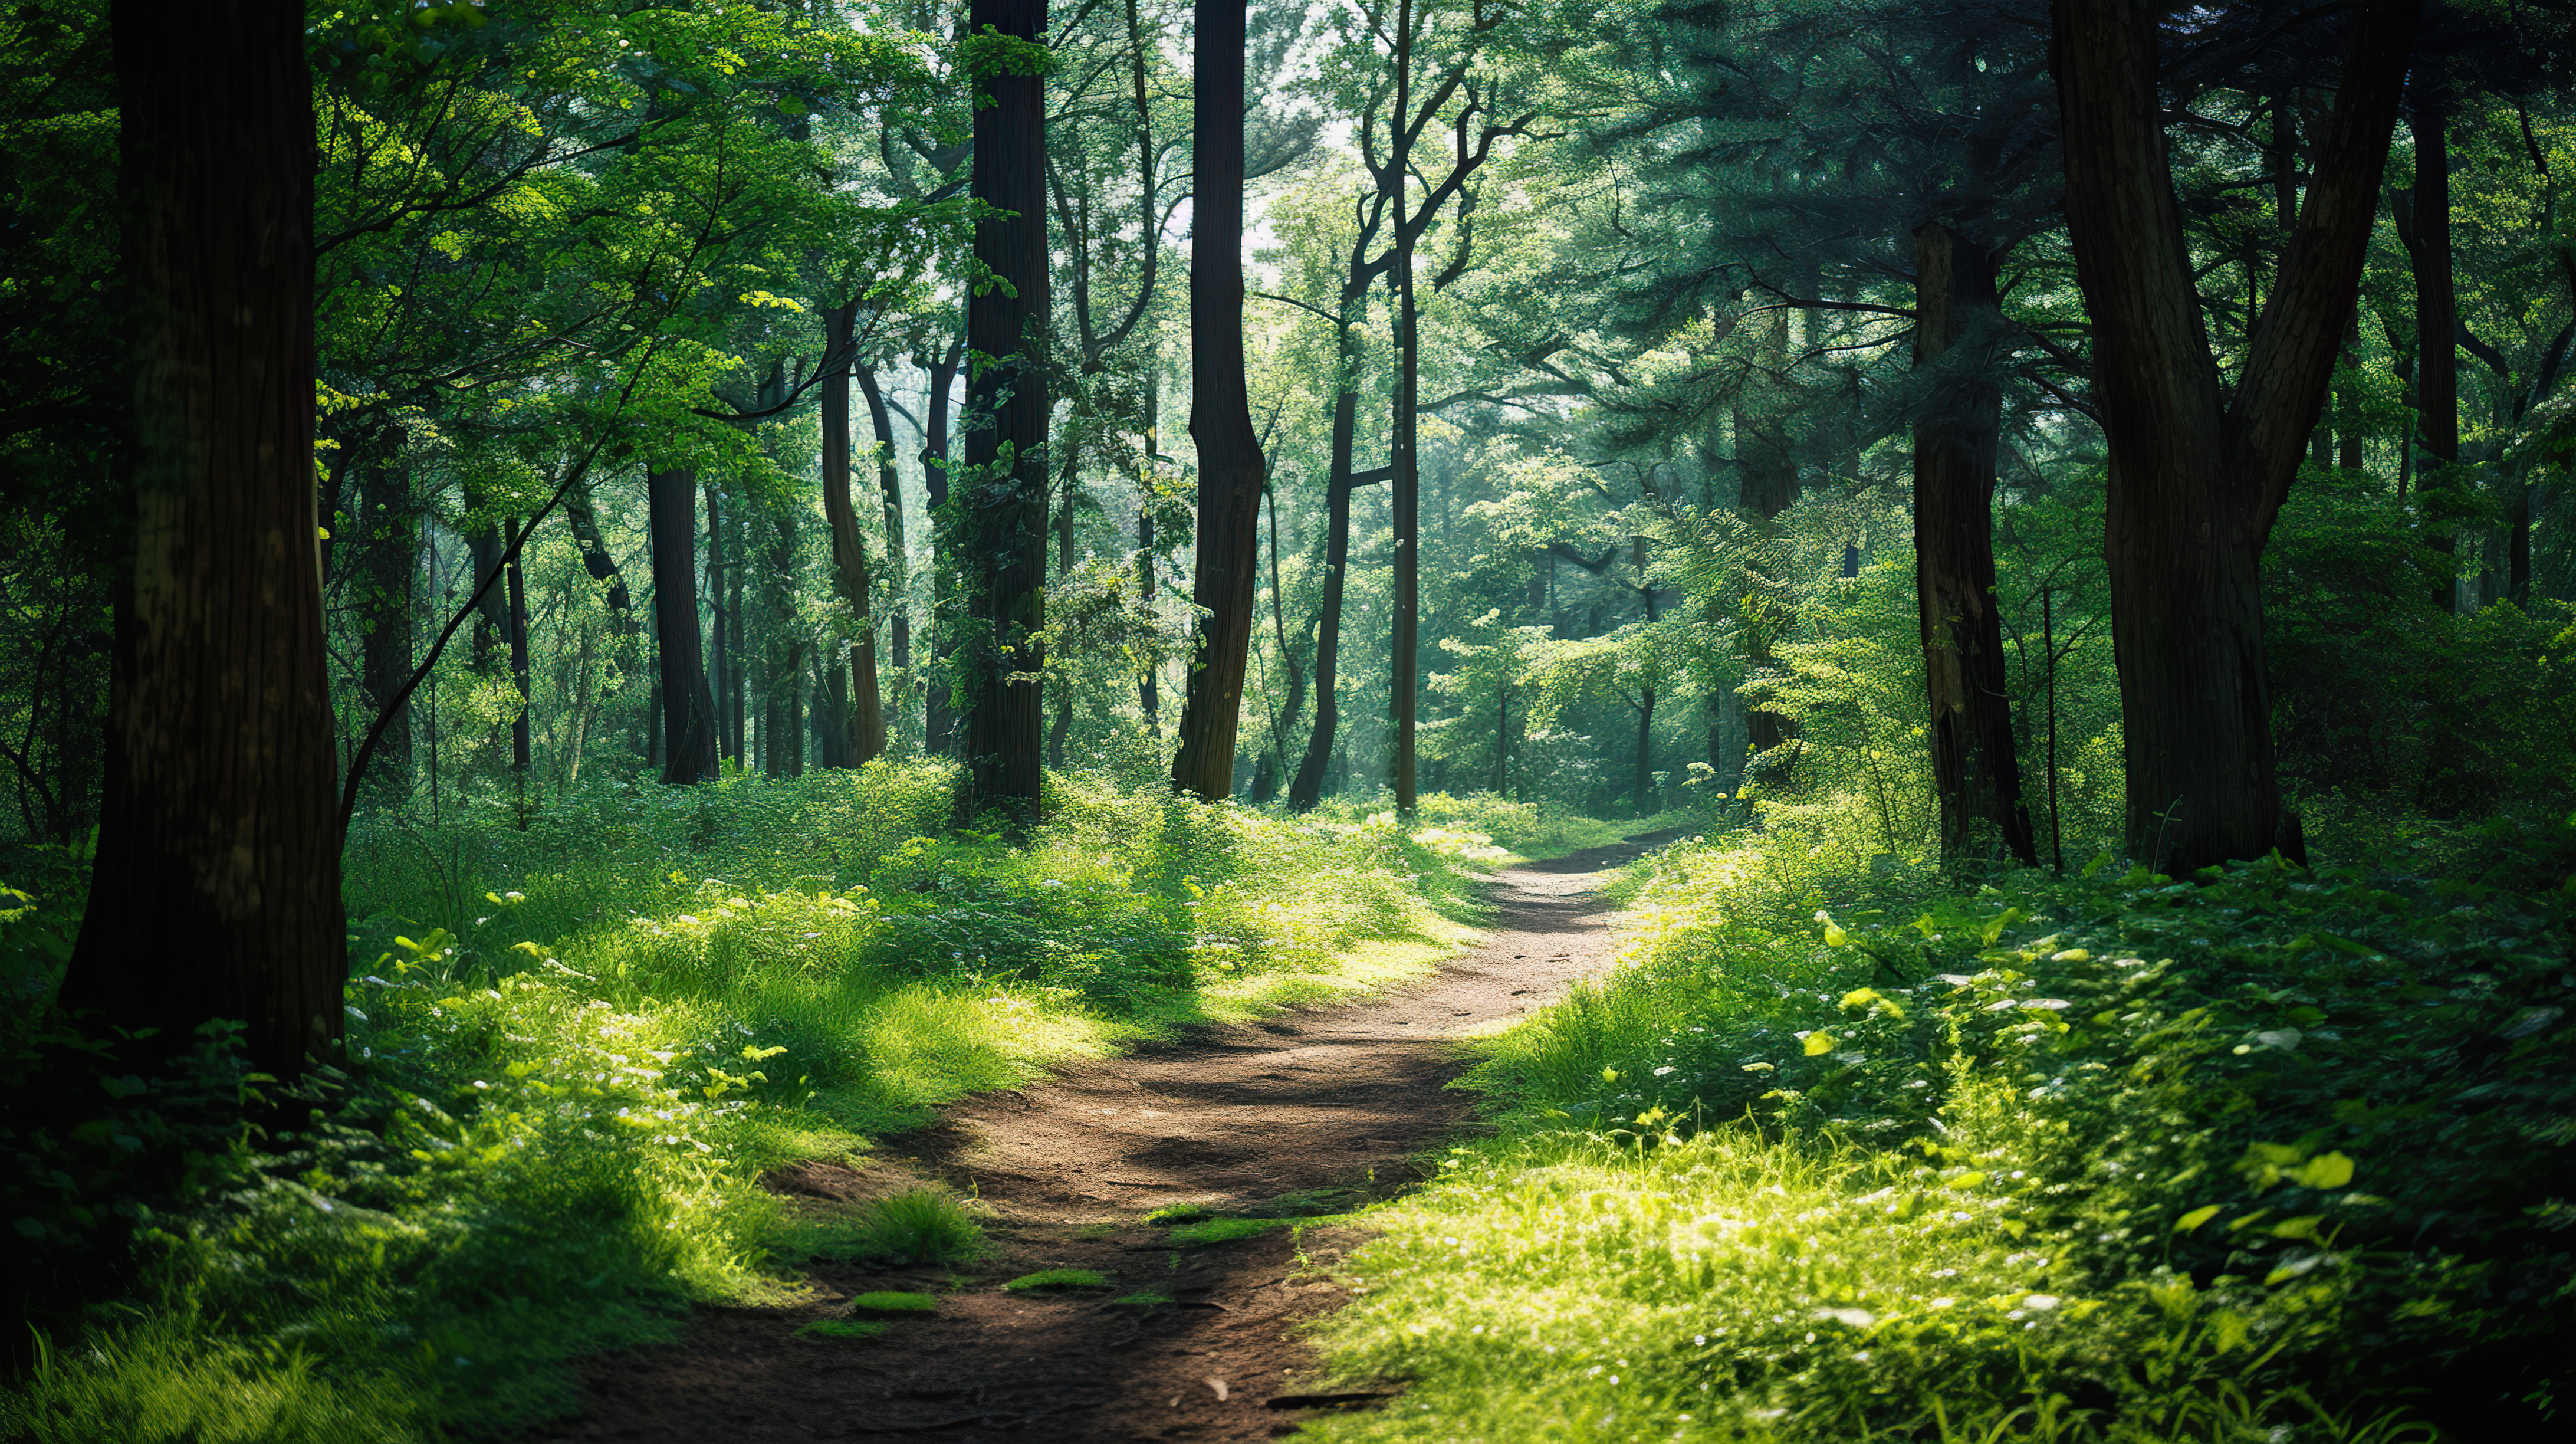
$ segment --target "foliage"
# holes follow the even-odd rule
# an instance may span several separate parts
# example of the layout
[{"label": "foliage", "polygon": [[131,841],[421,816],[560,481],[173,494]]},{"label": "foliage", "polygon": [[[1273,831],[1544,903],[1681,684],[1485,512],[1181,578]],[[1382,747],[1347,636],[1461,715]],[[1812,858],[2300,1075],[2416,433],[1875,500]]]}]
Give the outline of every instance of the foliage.
[{"label": "foliage", "polygon": [[[1372,939],[1444,930],[1422,898],[1461,887],[1444,855],[1389,826],[1289,822],[1070,774],[1056,778],[1057,817],[1016,847],[981,833],[944,834],[949,769],[883,765],[786,782],[741,778],[700,790],[597,785],[520,830],[501,807],[477,824],[375,815],[350,874],[362,906],[347,1071],[308,1095],[274,1096],[245,1131],[242,1075],[214,1048],[167,1080],[128,1078],[107,1047],[38,1009],[5,1035],[10,1095],[11,1219],[55,1284],[45,1364],[0,1399],[0,1432],[55,1438],[404,1438],[514,1428],[568,1405],[570,1357],[669,1334],[688,1301],[777,1296],[774,1254],[860,1256],[971,1267],[987,1252],[980,1225],[956,1198],[930,1189],[890,1195],[828,1222],[792,1215],[757,1180],[783,1163],[865,1152],[870,1134],[917,1124],[933,1105],[1204,1016],[1243,1016],[1268,996],[1319,996],[1400,975],[1409,962],[1335,955]],[[20,989],[51,987],[50,930],[76,889],[46,911],[0,916]],[[63,1285],[119,1277],[132,1303],[80,1313]]]},{"label": "foliage", "polygon": [[[900,1265],[970,1263],[990,1251],[980,1223],[949,1193],[931,1188],[916,1188],[872,1200],[861,1216],[846,1249],[851,1255]],[[920,1295],[867,1295],[862,1298],[916,1298]]]},{"label": "foliage", "polygon": [[1104,1289],[1111,1286],[1109,1277],[1096,1270],[1076,1268],[1053,1268],[1020,1276],[1002,1284],[1005,1292],[1038,1292],[1042,1291]]},{"label": "foliage", "polygon": [[1511,1413],[1535,1409],[1566,1437],[1851,1438],[1879,1431],[1984,1439],[2012,1429],[2062,1439],[2392,1438],[2423,1434],[2396,1409],[2467,1429],[2493,1396],[2526,1433],[2551,1406],[2576,1264],[2563,1242],[2563,1139],[2576,1037],[2561,1027],[2576,936],[2576,818],[2493,823],[2443,876],[2261,863],[2182,883],[2102,864],[2082,877],[2015,872],[1972,894],[1921,876],[1803,871],[1796,841],[1774,834],[1676,846],[1639,885],[1649,925],[1623,970],[1494,1042],[1476,1077],[1511,1113],[1503,1139],[1453,1149],[1431,1190],[1371,1215],[1390,1232],[1354,1262],[1369,1296],[1325,1332],[1343,1373],[1414,1376],[1425,1411],[1335,1430],[1344,1437],[1528,1438]]}]

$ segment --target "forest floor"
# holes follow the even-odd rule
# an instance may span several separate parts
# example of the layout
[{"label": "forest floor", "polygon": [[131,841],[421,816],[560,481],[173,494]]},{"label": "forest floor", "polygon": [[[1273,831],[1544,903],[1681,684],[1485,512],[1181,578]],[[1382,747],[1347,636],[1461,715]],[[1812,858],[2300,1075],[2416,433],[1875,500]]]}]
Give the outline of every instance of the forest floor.
[{"label": "forest floor", "polygon": [[[1471,1096],[1446,1087],[1465,1065],[1453,1041],[1528,1014],[1611,961],[1615,914],[1595,890],[1600,875],[1670,835],[1652,835],[1498,873],[1482,940],[1414,987],[1349,1003],[1290,1009],[1252,1024],[1207,1028],[1028,1087],[974,1096],[854,1165],[814,1162],[779,1171],[767,1182],[813,1210],[841,1209],[933,1179],[980,1200],[995,1254],[975,1265],[895,1270],[823,1260],[808,1267],[809,1296],[790,1307],[700,1309],[680,1341],[602,1356],[586,1366],[581,1413],[526,1435],[537,1444],[600,1440],[741,1444],[908,1435],[1025,1441],[1248,1440],[1287,1436],[1310,1409],[1383,1407],[1401,1382],[1325,1393],[1296,1326],[1343,1301],[1334,1266],[1366,1234],[1328,1220],[1185,1248],[1146,1214],[1188,1204],[1221,1218],[1326,1218],[1403,1190],[1437,1168],[1432,1149],[1477,1126]],[[853,1297],[876,1289],[935,1293],[938,1311],[862,1343],[798,1337],[800,1325],[847,1315]],[[1050,1294],[1003,1290],[1003,1283],[1047,1269],[1093,1269],[1112,1287]],[[1166,1305],[1113,1302],[1139,1295],[1164,1296]]]}]

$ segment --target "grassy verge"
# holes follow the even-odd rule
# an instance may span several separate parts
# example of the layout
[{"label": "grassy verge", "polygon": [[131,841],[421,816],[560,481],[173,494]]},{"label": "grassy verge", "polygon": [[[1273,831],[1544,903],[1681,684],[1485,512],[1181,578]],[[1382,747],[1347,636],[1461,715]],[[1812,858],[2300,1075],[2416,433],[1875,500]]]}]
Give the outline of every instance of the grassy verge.
[{"label": "grassy verge", "polygon": [[1361,1297],[1319,1334],[1341,1376],[1412,1381],[1396,1408],[1317,1426],[1325,1439],[2367,1441],[2542,1436],[2554,1429],[2576,1294],[2568,1199],[2576,1194],[2576,1030],[2564,1025],[2576,988],[2576,820],[2491,828],[2445,852],[2448,876],[2258,864],[2184,883],[2103,866],[2088,877],[2013,874],[1971,895],[1904,868],[1820,876],[1793,837],[1732,836],[1677,848],[1630,880],[1647,925],[1622,970],[1486,1047],[1476,1077],[1504,1119],[1502,1136],[1451,1150],[1437,1182],[1368,1216],[1386,1232],[1352,1261]]},{"label": "grassy verge", "polygon": [[[352,840],[348,1068],[302,1097],[268,1097],[263,1130],[238,1125],[244,1080],[216,1039],[170,1078],[123,1077],[109,1052],[53,1019],[12,1025],[0,1055],[17,1085],[0,1128],[6,1209],[41,1268],[27,1300],[45,1326],[31,1364],[0,1397],[0,1438],[40,1440],[401,1441],[505,1431],[565,1406],[573,1356],[673,1333],[692,1301],[775,1299],[792,1286],[778,1265],[819,1243],[757,1180],[791,1160],[857,1158],[875,1135],[921,1124],[938,1104],[1189,1024],[1379,986],[1419,971],[1456,943],[1479,840],[1406,836],[1387,823],[1294,822],[1072,776],[1053,779],[1048,822],[1027,839],[945,831],[947,770],[877,766],[790,782],[588,792],[532,821],[378,817]],[[0,915],[18,987],[45,977],[77,906],[78,860],[64,860],[51,896]]]}]

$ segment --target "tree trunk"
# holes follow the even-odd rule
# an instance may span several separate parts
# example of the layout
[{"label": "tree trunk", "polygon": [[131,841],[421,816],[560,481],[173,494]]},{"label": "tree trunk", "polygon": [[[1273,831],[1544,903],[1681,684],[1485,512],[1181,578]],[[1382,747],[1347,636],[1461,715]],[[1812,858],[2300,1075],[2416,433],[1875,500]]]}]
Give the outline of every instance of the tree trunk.
[{"label": "tree trunk", "polygon": [[532,697],[532,676],[527,634],[527,617],[520,543],[520,524],[514,519],[506,522],[504,540],[508,550],[506,577],[506,635],[511,679],[518,698],[517,711],[512,723],[512,766],[523,795],[526,779],[532,765],[530,718],[529,714]]},{"label": "tree trunk", "polygon": [[2156,8],[2141,0],[2054,0],[2052,58],[2061,100],[2070,236],[2096,344],[2095,373],[2111,462],[2106,538],[2127,767],[2129,847],[2145,863],[2174,874],[2270,851],[2301,852],[2295,817],[2284,814],[2275,775],[2259,572],[2260,554],[2322,404],[2346,314],[2353,303],[2418,11],[2416,0],[2372,0],[2362,15],[2308,196],[2231,401],[2222,398],[2171,180],[2156,88]]},{"label": "tree trunk", "polygon": [[[404,686],[414,668],[412,602],[419,565],[419,516],[411,501],[408,475],[399,459],[400,432],[389,426],[378,433],[372,454],[362,459],[358,490],[363,544],[357,579],[360,589],[357,606],[362,689],[369,712],[379,712]],[[383,770],[372,782],[374,793],[390,800],[410,795],[413,751],[411,719],[407,700],[386,725],[376,766]]]},{"label": "tree trunk", "polygon": [[[2445,560],[2455,557],[2457,526],[2435,515],[2452,484],[2445,469],[2459,461],[2458,351],[2454,340],[2458,327],[2453,258],[2447,130],[2449,96],[2436,59],[2428,59],[2418,80],[2413,108],[2414,182],[2409,213],[2416,290],[2418,435],[2424,459],[2419,488],[2428,519],[2428,546]],[[2451,566],[2445,565],[2433,591],[2436,606],[2445,611],[2455,611],[2459,589]]]},{"label": "tree trunk", "polygon": [[[798,541],[797,515],[794,506],[783,504],[771,508],[771,574],[765,581],[771,604],[772,629],[766,648],[762,745],[764,769],[772,777],[800,777],[804,769],[803,742],[805,731],[803,688],[805,669],[796,585]],[[844,478],[846,483],[846,435]]]},{"label": "tree trunk", "polygon": [[1338,719],[1337,663],[1348,563],[1357,395],[1355,381],[1361,358],[1355,328],[1349,323],[1347,299],[1337,350],[1337,387],[1331,426],[1330,466],[1327,481],[1327,532],[1323,590],[1319,610],[1314,680],[1316,721],[1288,795],[1292,812],[1309,812],[1320,800],[1337,739]]},{"label": "tree trunk", "polygon": [[1199,487],[1193,601],[1203,612],[1185,688],[1173,777],[1176,788],[1214,802],[1230,795],[1259,568],[1258,534],[1265,465],[1249,409],[1242,331],[1242,271],[1245,5],[1242,0],[1197,0],[1193,131],[1196,147],[1190,313],[1193,377],[1191,432],[1199,458]]},{"label": "tree trunk", "polygon": [[659,691],[662,702],[664,783],[694,785],[712,778],[719,768],[717,712],[702,650],[697,601],[694,509],[697,491],[695,473],[685,469],[649,470],[647,480],[654,579],[654,618],[659,646]]},{"label": "tree trunk", "polygon": [[606,601],[617,636],[631,637],[639,630],[628,585],[606,546],[598,526],[594,501],[586,480],[575,484],[565,493],[564,512],[582,553],[585,569],[594,581],[610,583]]},{"label": "tree trunk", "polygon": [[303,7],[266,0],[114,0],[109,15],[121,115],[122,264],[133,339],[132,566],[117,592],[99,854],[61,1000],[128,1029],[160,1029],[146,1049],[179,1051],[209,1019],[242,1019],[252,1064],[285,1079],[339,1053],[346,965],[334,735],[322,625],[313,411],[312,114]]},{"label": "tree trunk", "polygon": [[1920,635],[1925,659],[1934,783],[1941,810],[1941,856],[1949,866],[1992,855],[1977,834],[1980,822],[1994,825],[2007,852],[2024,865],[2035,865],[2034,840],[2021,794],[1995,591],[1992,516],[2002,397],[1988,370],[2001,327],[1994,253],[1935,221],[1917,229],[1917,324],[1913,365],[1927,376],[1914,433],[1915,527]]},{"label": "tree trunk", "polygon": [[[877,669],[868,563],[851,493],[850,373],[842,369],[825,378],[820,389],[822,492],[838,588],[853,616],[855,628],[848,652],[848,707],[835,720],[850,729],[845,748],[853,766],[884,754],[888,740]],[[848,345],[859,302],[824,311],[828,351]],[[886,465],[892,454],[883,404],[870,373],[863,382]]]},{"label": "tree trunk", "polygon": [[1416,811],[1420,606],[1420,548],[1417,426],[1419,345],[1409,234],[1400,230],[1394,269],[1399,353],[1394,403],[1391,472],[1393,568],[1391,687],[1395,729],[1393,784],[1397,817],[1409,821]]},{"label": "tree trunk", "polygon": [[[1043,86],[1039,75],[1002,73],[987,78],[993,104],[974,113],[973,195],[1006,216],[980,221],[975,228],[975,258],[999,283],[968,298],[968,350],[993,359],[970,378],[963,460],[975,484],[962,500],[960,565],[974,634],[965,653],[967,779],[959,799],[961,817],[994,807],[1021,821],[1033,821],[1042,787],[1043,714],[1035,648],[1044,623],[1048,481],[1046,458],[1050,402],[1046,366],[1049,270],[1043,180],[1045,149]],[[1046,0],[970,0],[969,29],[1031,44],[1044,43]]]},{"label": "tree trunk", "polygon": [[965,342],[962,336],[927,370],[924,463],[925,497],[933,521],[933,630],[925,715],[925,753],[934,756],[953,756],[959,741],[950,662],[953,655],[955,624],[950,608],[961,560],[957,519],[949,505],[948,465],[950,458],[948,398],[963,356]]},{"label": "tree trunk", "polygon": [[[879,449],[879,484],[886,542],[883,584],[889,649],[888,660],[897,679],[894,699],[878,703],[878,732],[884,740],[878,750],[882,752],[899,729],[909,737],[913,684],[911,678],[910,617],[907,599],[908,556],[903,505],[891,417],[873,368],[861,362],[854,369],[870,414],[871,430]],[[885,690],[880,678],[879,694]]]},{"label": "tree trunk", "polygon": [[[1734,423],[1740,507],[1758,521],[1768,525],[1795,501],[1799,486],[1795,455],[1787,434],[1786,400],[1779,379],[1787,369],[1787,312],[1775,309],[1764,320],[1764,331],[1757,350],[1756,378],[1747,388],[1751,395],[1737,406]],[[1791,718],[1765,709],[1748,709],[1745,719],[1748,751],[1757,758],[1784,744],[1796,734]],[[1750,638],[1747,669],[1757,674],[1774,666],[1768,629],[1755,628]]]}]

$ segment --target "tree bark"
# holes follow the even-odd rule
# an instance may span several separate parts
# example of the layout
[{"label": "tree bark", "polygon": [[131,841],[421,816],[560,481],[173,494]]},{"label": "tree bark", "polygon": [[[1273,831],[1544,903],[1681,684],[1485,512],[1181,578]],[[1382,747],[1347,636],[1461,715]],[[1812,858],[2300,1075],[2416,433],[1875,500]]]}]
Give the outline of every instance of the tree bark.
[{"label": "tree bark", "polygon": [[1991,520],[2003,396],[1988,372],[1990,348],[2001,328],[1995,255],[1983,246],[1934,221],[1917,229],[1917,323],[1913,365],[1928,376],[1914,432],[1915,529],[1919,616],[1930,715],[1929,739],[1941,818],[1941,852],[1946,865],[1985,859],[1977,832],[1981,821],[1998,828],[2004,848],[2025,867],[2036,863],[2030,818],[2022,802],[1995,591]]},{"label": "tree bark", "polygon": [[1331,425],[1330,461],[1327,482],[1327,532],[1323,588],[1319,609],[1314,683],[1316,720],[1288,795],[1292,812],[1310,811],[1320,800],[1336,742],[1338,726],[1338,652],[1347,577],[1357,400],[1356,379],[1361,359],[1358,336],[1348,313],[1356,301],[1346,295],[1337,348],[1336,392]]},{"label": "tree bark", "polygon": [[854,369],[870,415],[872,433],[879,448],[878,477],[886,542],[883,584],[890,664],[897,679],[892,702],[881,699],[885,688],[880,678],[879,729],[890,747],[896,730],[909,735],[911,695],[910,617],[907,599],[908,556],[904,513],[890,412],[873,368],[862,361]]},{"label": "tree bark", "polygon": [[1400,819],[1411,820],[1417,805],[1417,732],[1419,697],[1420,570],[1419,481],[1417,434],[1419,348],[1410,233],[1399,227],[1393,276],[1396,293],[1398,351],[1391,456],[1391,522],[1393,553],[1393,633],[1391,649],[1391,698],[1395,729],[1393,781],[1395,811]]},{"label": "tree bark", "polygon": [[[1781,380],[1788,364],[1787,311],[1775,308],[1764,320],[1763,335],[1757,344],[1755,373],[1735,411],[1734,424],[1740,507],[1761,523],[1770,524],[1797,499],[1799,484],[1795,455],[1787,435],[1786,401]],[[1745,716],[1748,751],[1757,759],[1783,745],[1795,735],[1794,723],[1786,715],[1763,709],[1748,709]],[[1748,651],[1748,670],[1758,673],[1774,665],[1768,631],[1755,629]]]},{"label": "tree bark", "polygon": [[1175,788],[1214,802],[1230,795],[1259,568],[1258,533],[1265,464],[1250,413],[1242,332],[1242,274],[1245,0],[1197,0],[1194,67],[1195,205],[1191,268],[1193,411],[1190,427],[1200,463],[1193,601],[1203,611],[1185,687],[1173,776]]},{"label": "tree bark", "polygon": [[[2424,461],[2418,491],[2427,510],[2427,545],[2448,563],[2456,552],[2457,526],[2431,514],[2440,504],[2436,498],[2451,489],[2446,469],[2459,461],[2459,412],[2456,334],[2458,327],[2452,240],[2447,125],[2450,99],[2436,59],[2427,59],[2417,82],[2411,127],[2414,141],[2413,187],[2409,214],[2416,293],[2418,438]],[[2432,592],[2436,606],[2445,612],[2456,610],[2459,587],[2447,563]]]},{"label": "tree bark", "polygon": [[[856,766],[885,753],[887,737],[877,666],[868,563],[851,493],[850,376],[844,369],[826,377],[821,386],[821,482],[837,585],[856,622],[848,653],[847,707],[835,722],[848,728],[847,750]],[[828,353],[847,346],[859,304],[855,301],[824,311]],[[876,426],[886,430],[884,409],[871,374],[864,383]],[[881,455],[890,460],[892,452],[881,437]]]},{"label": "tree bark", "polygon": [[[403,688],[414,668],[412,602],[419,565],[419,516],[411,501],[407,473],[400,458],[400,432],[387,426],[373,439],[372,454],[360,459],[359,497],[362,550],[357,572],[361,686],[369,712],[379,711]],[[388,722],[380,745],[382,774],[374,785],[379,795],[393,800],[409,795],[412,777],[412,726],[407,701]]]},{"label": "tree bark", "polygon": [[934,756],[953,756],[959,741],[951,665],[955,627],[950,608],[961,561],[957,520],[949,503],[950,433],[948,399],[966,347],[961,335],[926,371],[924,471],[925,495],[933,526],[933,629],[925,714],[925,753]]},{"label": "tree bark", "polygon": [[665,784],[691,785],[708,780],[719,771],[717,712],[703,656],[697,603],[695,534],[696,477],[693,471],[675,468],[649,471],[647,480],[654,579],[654,620],[657,633]]},{"label": "tree bark", "polygon": [[254,1066],[286,1078],[339,1053],[346,963],[333,725],[322,626],[314,436],[312,185],[314,134],[302,7],[270,0],[115,0],[109,15],[121,114],[122,263],[132,329],[132,570],[118,585],[99,855],[61,1000],[128,1029],[159,1029],[146,1050],[178,1051],[208,1019],[241,1019]]},{"label": "tree bark", "polygon": [[[1048,480],[1046,458],[1050,402],[1045,350],[1049,312],[1049,263],[1043,178],[1045,149],[1043,86],[1038,75],[999,73],[982,81],[994,103],[974,114],[973,195],[1003,215],[977,223],[975,257],[1000,283],[969,297],[967,347],[978,359],[970,381],[963,460],[974,485],[960,500],[966,545],[960,559],[974,633],[966,655],[965,784],[958,799],[961,817],[996,808],[1020,821],[1034,821],[1042,786],[1043,711],[1035,648],[1044,623]],[[970,0],[969,29],[1031,44],[1044,43],[1046,0]]]},{"label": "tree bark", "polygon": [[508,550],[506,574],[506,639],[511,681],[519,701],[512,725],[512,767],[524,795],[525,780],[532,766],[530,703],[532,699],[532,674],[527,633],[527,617],[519,532],[521,524],[514,519],[504,523],[504,543]]},{"label": "tree bark", "polygon": [[2111,458],[2106,544],[2124,728],[2129,846],[2142,861],[2171,874],[2301,846],[2296,819],[2283,811],[2275,771],[2258,560],[2323,402],[2346,313],[2353,304],[2418,12],[2416,0],[2372,0],[2363,11],[2310,189],[2232,398],[2222,398],[2171,179],[2157,95],[2156,8],[2141,0],[2054,0],[2052,58],[2061,100],[2070,236],[2094,336],[2096,384]]}]

